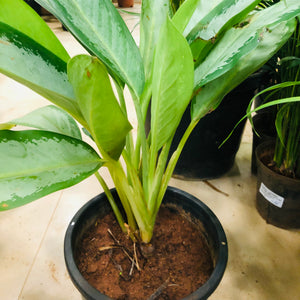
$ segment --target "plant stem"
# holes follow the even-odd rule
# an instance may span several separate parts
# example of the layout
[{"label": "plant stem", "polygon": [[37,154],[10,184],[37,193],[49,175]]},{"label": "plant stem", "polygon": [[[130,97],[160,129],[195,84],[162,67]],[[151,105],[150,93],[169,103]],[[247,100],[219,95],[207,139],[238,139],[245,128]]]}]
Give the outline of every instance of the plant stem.
[{"label": "plant stem", "polygon": [[156,201],[156,205],[155,212],[153,216],[155,218],[160,206],[167,188],[168,184],[170,180],[176,165],[184,146],[188,138],[195,127],[198,123],[200,119],[196,120],[192,120],[181,139],[179,143],[177,148],[172,155],[167,167],[166,171],[165,171],[161,185],[161,187]]},{"label": "plant stem", "polygon": [[102,177],[97,171],[95,174],[95,175],[102,187],[106,195],[114,213],[120,226],[122,230],[122,231],[126,233],[126,229],[124,220],[120,211],[108,187],[106,183]]},{"label": "plant stem", "polygon": [[168,144],[165,145],[160,153],[155,173],[151,186],[150,194],[150,198],[148,204],[149,211],[153,214],[155,211],[157,199],[158,194],[161,186],[162,178],[163,178],[166,165],[168,159],[169,151],[172,142],[172,138],[171,138]]},{"label": "plant stem", "polygon": [[[144,118],[143,113],[141,109],[140,100],[133,92],[132,96],[135,107],[136,114],[138,122],[137,137],[137,141],[139,141],[141,145],[142,151],[142,183],[145,196],[147,200],[147,195],[149,194],[148,183],[148,149],[146,136],[144,124]],[[140,152],[139,148],[135,150]]]}]

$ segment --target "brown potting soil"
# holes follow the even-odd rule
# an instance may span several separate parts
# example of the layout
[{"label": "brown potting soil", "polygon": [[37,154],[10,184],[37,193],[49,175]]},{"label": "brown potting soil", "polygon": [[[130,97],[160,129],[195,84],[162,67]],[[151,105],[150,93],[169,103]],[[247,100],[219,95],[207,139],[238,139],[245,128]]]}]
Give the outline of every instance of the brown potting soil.
[{"label": "brown potting soil", "polygon": [[280,175],[291,178],[296,179],[300,179],[299,177],[297,177],[295,173],[291,170],[285,168],[283,164],[281,167],[279,167],[277,166],[273,159],[274,155],[274,149],[266,149],[266,151],[265,152],[261,154],[260,158],[262,163],[266,166],[271,170],[275,172]]},{"label": "brown potting soil", "polygon": [[[138,245],[135,252],[132,240],[123,234],[112,213],[99,220],[84,235],[79,243],[76,258],[79,270],[89,283],[100,291],[113,299],[123,300],[164,299],[174,300],[183,298],[193,292],[206,282],[213,270],[213,263],[209,249],[205,240],[197,227],[172,209],[161,208],[156,222],[150,255],[146,255]],[[136,267],[132,268],[132,262],[124,252],[124,248],[132,258],[136,255],[140,270]],[[134,274],[129,275],[132,269]],[[113,235],[109,234],[108,229]]]}]

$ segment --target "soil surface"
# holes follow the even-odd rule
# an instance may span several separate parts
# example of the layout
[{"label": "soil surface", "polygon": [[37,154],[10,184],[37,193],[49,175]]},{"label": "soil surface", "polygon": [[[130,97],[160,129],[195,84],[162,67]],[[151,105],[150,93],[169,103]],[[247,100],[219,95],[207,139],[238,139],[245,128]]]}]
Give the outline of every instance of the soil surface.
[{"label": "soil surface", "polygon": [[[161,208],[157,220],[151,246],[152,250],[150,255],[145,255],[141,245],[137,245],[134,252],[134,244],[127,236],[123,234],[113,214],[108,215],[95,223],[85,234],[79,244],[76,258],[79,269],[88,282],[100,291],[113,299],[121,300],[166,299],[174,300],[181,299],[190,294],[206,282],[213,270],[213,264],[209,249],[205,240],[195,225],[171,209]],[[132,262],[124,252],[124,248],[132,258],[136,255],[139,266],[141,270],[137,270],[136,266],[132,268]],[[108,229],[113,235],[109,234]]]},{"label": "soil surface", "polygon": [[260,158],[263,164],[273,171],[280,175],[291,178],[296,179],[300,179],[300,177],[298,176],[291,170],[286,169],[283,164],[281,167],[277,167],[277,166],[273,159],[274,155],[274,149],[270,150],[267,150],[262,154]]}]

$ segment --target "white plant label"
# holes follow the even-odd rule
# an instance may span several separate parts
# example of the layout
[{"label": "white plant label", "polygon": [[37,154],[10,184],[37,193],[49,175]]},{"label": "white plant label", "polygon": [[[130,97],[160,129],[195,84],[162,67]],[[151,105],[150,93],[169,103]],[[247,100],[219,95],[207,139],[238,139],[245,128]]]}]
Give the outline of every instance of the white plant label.
[{"label": "white plant label", "polygon": [[284,198],[283,197],[278,195],[265,186],[263,183],[261,183],[259,191],[264,197],[264,198],[270,202],[274,205],[280,208],[282,207],[284,202]]}]

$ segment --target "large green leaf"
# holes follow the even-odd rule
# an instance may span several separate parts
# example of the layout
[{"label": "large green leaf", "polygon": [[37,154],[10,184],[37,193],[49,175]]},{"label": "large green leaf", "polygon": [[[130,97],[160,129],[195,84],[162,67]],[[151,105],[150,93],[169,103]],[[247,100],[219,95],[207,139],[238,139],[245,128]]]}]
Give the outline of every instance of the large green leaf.
[{"label": "large green leaf", "polygon": [[204,19],[206,15],[214,9],[219,3],[224,0],[209,0],[211,1],[203,0],[197,0],[199,1],[191,0],[186,0],[176,13],[173,18],[176,26],[182,32],[184,36],[187,36],[199,22],[200,20]]},{"label": "large green leaf", "polygon": [[[183,3],[176,12],[173,17],[172,20],[177,29],[178,29],[182,34],[189,23],[195,11],[202,2],[201,0],[185,0]],[[211,5],[211,1],[205,1],[205,3],[209,2]]]},{"label": "large green leaf", "polygon": [[197,95],[192,102],[192,119],[198,119],[210,111],[216,108],[226,94],[243,81],[251,74],[258,69],[275,54],[278,50],[289,38],[295,29],[296,21],[291,19],[290,21],[281,23],[272,29],[272,31],[265,31],[261,40],[256,48],[240,59],[237,62],[230,70],[221,76],[216,78],[200,88]]},{"label": "large green leaf", "polygon": [[67,67],[66,62],[61,59],[26,35],[10,26],[0,22],[0,72],[27,86],[33,90],[67,111],[85,126],[85,124],[76,102],[72,87],[68,81],[66,71]]},{"label": "large green leaf", "polygon": [[[238,0],[234,1],[230,0],[222,0],[220,3],[208,11],[206,13],[197,23],[189,33],[187,37],[188,42],[190,43],[196,39],[200,38],[204,40],[210,40],[216,37],[219,33],[222,28],[225,27],[229,28],[234,25],[240,22],[253,9],[260,0]],[[186,30],[184,34],[187,34]],[[188,24],[191,26],[191,23]],[[202,10],[202,14],[204,13]]]},{"label": "large green leaf", "polygon": [[0,0],[0,22],[4,23],[9,26],[22,33],[35,41],[42,46],[47,49],[58,57],[66,62],[69,60],[69,56],[65,49],[42,18],[39,17],[36,12],[32,9],[22,0]]},{"label": "large green leaf", "polygon": [[[267,9],[265,9],[252,15],[246,19],[241,24],[230,29],[225,34],[215,47],[212,48],[209,54],[206,58],[195,70],[195,87],[199,88],[205,85],[211,81],[234,69],[236,64],[238,64],[242,57],[254,51],[262,43],[264,39],[272,34],[272,32],[279,24],[284,23],[300,14],[300,8],[298,0],[287,0],[287,4],[286,8],[283,1]],[[265,57],[269,57],[270,50],[265,53]],[[276,42],[277,45],[283,45],[280,43]]]},{"label": "large green leaf", "polygon": [[145,70],[146,78],[149,79],[152,67],[154,49],[156,45],[162,24],[164,23],[167,15],[169,11],[169,0],[143,0],[142,3],[142,10],[140,24],[140,49],[144,62],[144,66]]},{"label": "large green leaf", "polygon": [[63,110],[53,105],[50,105],[45,107],[40,108],[20,118],[12,120],[6,123],[0,124],[0,129],[10,129],[15,126],[18,125],[35,128],[42,130],[50,131],[70,136],[81,140],[81,135],[80,130],[75,120],[68,114]]},{"label": "large green leaf", "polygon": [[27,5],[22,0],[0,0],[1,7],[0,12],[0,72],[27,86],[67,111],[85,126],[85,124],[75,100],[73,90],[67,79],[66,66],[69,56],[59,41],[54,34],[41,18]]},{"label": "large green leaf", "polygon": [[[173,19],[176,26],[187,38],[192,50],[196,67],[204,60],[210,51],[221,38],[224,32],[245,18],[260,0],[238,0],[234,1],[230,0],[214,1],[190,0],[186,0],[175,15]],[[250,37],[244,36],[244,40],[246,44],[246,50],[249,46],[249,44],[256,37]],[[243,55],[244,50],[240,49],[239,54]]]},{"label": "large green leaf", "polygon": [[126,117],[122,111],[116,98],[113,92],[106,68],[98,59],[87,55],[80,55],[72,58],[68,65],[68,72],[70,81],[72,84],[81,110],[89,126],[92,135],[95,141],[100,148],[111,157],[116,160],[119,158],[125,145],[125,140],[128,133],[132,128]]},{"label": "large green leaf", "polygon": [[179,31],[175,27],[168,18],[162,28],[155,52],[153,70],[152,89],[153,90],[151,106],[151,146],[154,151],[158,151],[169,139],[173,135],[190,100],[193,87],[193,70],[194,68],[192,56],[188,43]]},{"label": "large green leaf", "polygon": [[81,181],[96,172],[103,163],[97,153],[87,144],[77,139],[51,132],[34,130],[32,131],[16,131],[2,130],[0,133],[0,191],[0,210],[5,210],[17,207],[23,205],[53,192],[73,185]]},{"label": "large green leaf", "polygon": [[62,1],[56,0],[37,0],[38,3],[45,7],[59,19],[89,52],[98,57],[107,67],[113,77],[118,79],[119,78],[129,86],[138,95],[142,94],[144,83],[144,74],[143,65],[140,53],[127,27],[122,18],[110,0],[95,0],[91,1],[77,0],[66,0]]}]

